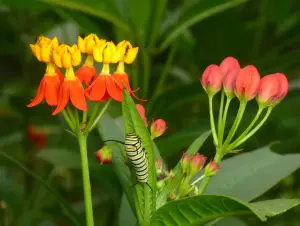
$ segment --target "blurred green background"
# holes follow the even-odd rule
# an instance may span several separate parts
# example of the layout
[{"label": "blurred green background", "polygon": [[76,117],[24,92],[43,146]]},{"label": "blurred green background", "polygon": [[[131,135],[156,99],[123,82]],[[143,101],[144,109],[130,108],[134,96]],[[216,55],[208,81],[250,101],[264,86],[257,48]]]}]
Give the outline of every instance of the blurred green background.
[{"label": "blurred green background", "polygon": [[[282,154],[299,152],[300,142],[300,103],[299,92],[300,82],[298,75],[300,68],[300,2],[296,0],[275,1],[271,0],[104,0],[0,0],[1,37],[0,44],[1,91],[0,102],[0,151],[4,151],[23,163],[44,179],[54,189],[62,194],[84,218],[84,211],[80,163],[76,141],[64,129],[62,118],[51,116],[51,109],[43,105],[28,109],[26,105],[34,95],[45,68],[32,55],[29,46],[41,34],[50,37],[58,36],[61,43],[77,43],[77,36],[96,32],[99,37],[117,42],[127,39],[135,46],[141,47],[135,64],[125,67],[130,75],[133,88],[140,88],[136,95],[148,99],[146,105],[148,120],[162,118],[167,121],[168,129],[165,135],[156,142],[162,156],[171,167],[176,163],[187,146],[203,132],[209,129],[207,97],[199,82],[203,70],[210,64],[219,64],[226,56],[233,56],[238,59],[242,66],[254,64],[262,75],[278,72],[286,73],[291,87],[288,96],[274,111],[265,126],[250,140],[243,147],[245,151],[250,151],[274,141],[281,141],[274,150]],[[64,216],[60,207],[35,180],[6,160],[0,158],[0,225],[32,226],[73,225]],[[111,165],[99,166],[93,154],[103,145],[96,130],[89,138],[89,154],[91,166],[92,188],[96,225],[133,225],[129,207],[123,204],[122,191]],[[300,197],[300,172],[299,170],[258,199]],[[291,226],[300,224],[300,209],[296,208],[281,216],[275,217],[268,221],[266,225],[278,226],[285,225]],[[28,129],[31,124],[48,134],[46,145],[39,149],[28,136]],[[231,226],[250,225],[261,225],[255,218],[245,217],[226,224]],[[257,106],[253,100],[248,107],[243,122],[246,126],[256,112]],[[212,158],[214,151],[211,138],[200,151]],[[114,103],[109,109],[109,113],[115,117],[121,114],[120,104]],[[230,110],[228,125],[233,121],[238,105],[236,100]]]}]

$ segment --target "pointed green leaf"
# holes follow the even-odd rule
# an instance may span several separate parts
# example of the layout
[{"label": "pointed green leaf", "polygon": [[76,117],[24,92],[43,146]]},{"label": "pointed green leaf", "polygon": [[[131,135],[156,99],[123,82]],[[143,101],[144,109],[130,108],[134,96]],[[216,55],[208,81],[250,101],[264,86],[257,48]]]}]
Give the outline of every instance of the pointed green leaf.
[{"label": "pointed green leaf", "polygon": [[246,153],[241,153],[235,156],[221,162],[220,170],[217,175],[213,177],[207,188],[206,193],[213,194],[222,194],[235,197],[245,201],[249,201],[259,196],[300,167],[300,154],[296,154],[280,155],[271,151],[269,147],[264,147],[252,152]]},{"label": "pointed green leaf", "polygon": [[[148,182],[152,189],[152,192],[146,184],[144,186],[144,191],[145,203],[143,203],[145,207],[144,214],[145,212],[155,210],[156,202],[156,180],[155,157],[153,145],[148,129],[145,126],[144,122],[141,118],[138,112],[135,104],[127,90],[124,90],[123,97],[122,108],[126,133],[132,132],[139,136],[142,142],[142,146],[146,150],[148,158],[148,166],[149,164],[148,173]],[[139,198],[140,203],[143,201],[140,193]],[[137,186],[142,187],[138,184]]]},{"label": "pointed green leaf", "polygon": [[[279,200],[275,201],[273,200],[257,203],[250,204],[230,197],[218,195],[203,195],[199,196],[186,198],[170,202],[158,209],[151,223],[151,226],[187,226],[194,225],[201,226],[206,224],[221,217],[229,216],[246,215],[252,214],[259,218],[262,221],[267,220],[267,217],[277,215],[299,204],[299,200]],[[273,204],[275,205],[268,205]]]},{"label": "pointed green leaf", "polygon": [[246,2],[248,0],[233,0],[227,1],[221,0],[217,0],[211,1],[208,0],[204,1],[198,1],[200,2],[194,5],[184,12],[180,20],[172,29],[167,31],[166,33],[166,37],[157,50],[161,51],[168,47],[173,41],[187,29],[192,26],[207,18],[215,15],[226,10],[237,6]]},{"label": "pointed green leaf", "polygon": [[204,133],[199,136],[189,147],[186,152],[191,155],[192,154],[196,154],[211,133],[211,131],[208,131]]}]

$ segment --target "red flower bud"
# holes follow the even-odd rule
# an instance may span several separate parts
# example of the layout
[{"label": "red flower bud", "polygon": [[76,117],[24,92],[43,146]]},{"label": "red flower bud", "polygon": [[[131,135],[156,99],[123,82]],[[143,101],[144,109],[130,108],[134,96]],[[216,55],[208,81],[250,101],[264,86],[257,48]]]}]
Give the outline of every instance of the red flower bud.
[{"label": "red flower bud", "polygon": [[156,158],[156,162],[155,163],[156,167],[156,171],[157,175],[161,174],[163,170],[163,160],[160,158]]},{"label": "red flower bud", "polygon": [[203,167],[205,163],[207,158],[204,156],[198,153],[197,153],[192,159],[190,162],[190,174],[193,175],[194,175],[200,171]]},{"label": "red flower bud", "polygon": [[167,128],[166,123],[163,119],[158,119],[154,121],[151,126],[151,134],[152,138],[155,138],[160,136],[165,132]]},{"label": "red flower bud", "polygon": [[30,140],[37,148],[41,149],[45,147],[47,143],[48,135],[48,133],[40,128],[37,127],[33,125],[29,125],[27,129],[27,134],[28,140]]},{"label": "red flower bud", "polygon": [[248,65],[240,70],[237,76],[235,84],[235,93],[239,100],[244,99],[248,101],[254,98],[257,94],[259,89],[260,81],[260,76],[258,70],[252,65]]},{"label": "red flower bud", "polygon": [[140,115],[143,120],[146,127],[148,127],[148,124],[147,119],[145,114],[146,112],[144,107],[140,104],[136,104],[136,107]]},{"label": "red flower bud", "polygon": [[101,164],[99,165],[111,163],[112,161],[112,150],[106,146],[103,147],[93,154],[97,155],[96,156],[97,161]]},{"label": "red flower bud", "polygon": [[280,102],[283,98],[284,99],[288,92],[288,81],[285,75],[281,73],[276,73],[276,75],[279,81],[280,87],[280,92],[278,94],[278,99]]},{"label": "red flower bud", "polygon": [[238,60],[230,56],[228,57],[227,57],[221,62],[220,67],[221,70],[223,74],[223,78],[229,73],[233,70],[238,69],[240,69],[240,66],[238,61],[236,61]]},{"label": "red flower bud", "polygon": [[220,168],[219,164],[215,163],[217,162],[211,161],[206,165],[204,172],[205,175],[207,176],[211,176],[215,175]]},{"label": "red flower bud", "polygon": [[204,89],[208,94],[209,95],[214,95],[218,92],[219,92],[222,86],[222,73],[221,68],[214,64],[210,65],[205,69],[205,70],[202,75],[201,82]]},{"label": "red flower bud", "polygon": [[181,167],[184,173],[185,172],[186,172],[188,168],[189,164],[190,160],[191,162],[192,156],[185,152],[186,153],[183,153],[181,160]]},{"label": "red flower bud", "polygon": [[280,92],[280,86],[278,76],[277,78],[276,74],[272,74],[264,76],[261,80],[260,85],[260,86],[257,98],[258,103],[268,106],[276,102],[278,97],[278,93]]}]

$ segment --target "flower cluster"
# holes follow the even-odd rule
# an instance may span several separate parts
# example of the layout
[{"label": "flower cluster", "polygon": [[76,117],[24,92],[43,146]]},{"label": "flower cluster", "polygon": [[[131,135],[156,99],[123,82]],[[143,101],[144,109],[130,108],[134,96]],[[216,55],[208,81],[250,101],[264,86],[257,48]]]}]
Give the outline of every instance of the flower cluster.
[{"label": "flower cluster", "polygon": [[[161,119],[156,119],[158,120],[153,120],[150,127],[151,135],[152,139],[154,139],[164,134],[167,128],[167,126],[165,120]],[[143,120],[146,127],[148,127],[148,122],[147,120],[145,108],[140,104],[136,104],[136,107],[140,115]]]},{"label": "flower cluster", "polygon": [[240,69],[240,63],[233,57],[227,57],[221,62],[220,66],[213,64],[208,66],[203,73],[201,80],[202,86],[209,95],[214,95],[220,91],[223,87],[226,96],[231,98],[235,96],[240,100],[249,101],[256,97],[259,104],[266,106],[276,105],[287,95],[288,89],[288,82],[286,76],[282,73],[268,74],[261,79],[260,75],[256,67],[252,65],[248,65]]},{"label": "flower cluster", "polygon": [[[38,38],[35,44],[29,44],[33,54],[40,62],[46,63],[46,71],[39,85],[36,95],[27,106],[31,107],[39,105],[44,99],[49,106],[56,106],[52,114],[55,115],[62,111],[67,106],[69,102],[76,108],[82,111],[87,111],[87,106],[86,99],[97,102],[102,102],[111,98],[121,103],[124,89],[125,87],[131,95],[137,99],[144,101],[138,98],[130,86],[128,76],[125,70],[125,64],[132,64],[136,57],[138,52],[138,47],[134,47],[127,41],[122,41],[116,45],[111,41],[100,39],[95,34],[91,34],[83,38],[78,37],[78,43],[71,46],[64,44],[59,44],[57,37],[52,39],[42,36]],[[98,76],[94,65],[94,61],[102,63],[102,69]],[[80,65],[82,60],[83,54],[87,54],[85,62],[75,73],[74,68]],[[110,70],[110,64],[117,64],[116,69],[112,74]],[[64,75],[60,69],[65,69]]]}]

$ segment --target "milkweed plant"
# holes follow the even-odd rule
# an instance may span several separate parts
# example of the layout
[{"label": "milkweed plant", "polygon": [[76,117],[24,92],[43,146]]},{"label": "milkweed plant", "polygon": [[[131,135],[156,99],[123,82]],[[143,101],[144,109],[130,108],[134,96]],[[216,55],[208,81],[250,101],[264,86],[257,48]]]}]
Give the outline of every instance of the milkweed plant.
[{"label": "milkweed plant", "polygon": [[[208,66],[204,71],[199,82],[208,96],[210,123],[210,131],[200,135],[198,139],[184,152],[177,165],[172,169],[168,169],[166,164],[161,157],[154,141],[158,137],[162,136],[168,127],[164,119],[149,120],[143,105],[147,101],[138,97],[137,90],[132,89],[126,69],[128,65],[133,63],[138,54],[139,48],[132,46],[127,40],[116,43],[100,39],[94,33],[82,38],[78,36],[78,43],[71,46],[64,44],[60,44],[56,37],[52,39],[42,36],[38,38],[34,44],[30,44],[31,51],[38,61],[46,65],[46,71],[40,82],[35,96],[27,106],[33,107],[44,102],[53,109],[52,116],[61,114],[68,126],[67,130],[73,135],[77,141],[81,156],[83,189],[83,194],[85,203],[86,223],[80,223],[72,216],[74,225],[94,226],[91,188],[87,150],[87,137],[99,122],[112,101],[119,102],[122,106],[125,132],[123,141],[110,136],[111,143],[98,141],[104,146],[94,154],[100,164],[112,164],[116,170],[128,202],[137,221],[137,225],[155,225],[159,226],[170,225],[203,225],[216,222],[225,216],[253,214],[263,221],[268,217],[281,213],[298,204],[299,200],[294,199],[270,200],[258,203],[251,203],[221,194],[208,194],[207,189],[210,183],[215,177],[222,176],[222,160],[227,155],[240,152],[243,144],[255,134],[265,123],[271,114],[272,110],[281,103],[288,93],[288,81],[284,73],[273,73],[261,77],[256,67],[252,65],[241,67],[237,59],[233,57],[226,57],[219,65],[213,64]],[[257,101],[257,113],[247,127],[243,130],[239,129],[247,106],[250,101]],[[214,158],[210,159],[198,152],[202,144],[210,134],[213,139],[213,143],[215,147]],[[234,121],[231,125],[227,119],[229,109],[234,98],[239,101],[239,107]],[[103,69],[97,73],[95,66],[99,62]],[[219,103],[217,114],[214,110]],[[279,200],[282,205],[276,205]],[[218,101],[214,101],[219,94]],[[243,162],[239,163],[243,168]],[[137,105],[134,100],[138,101]]]}]

